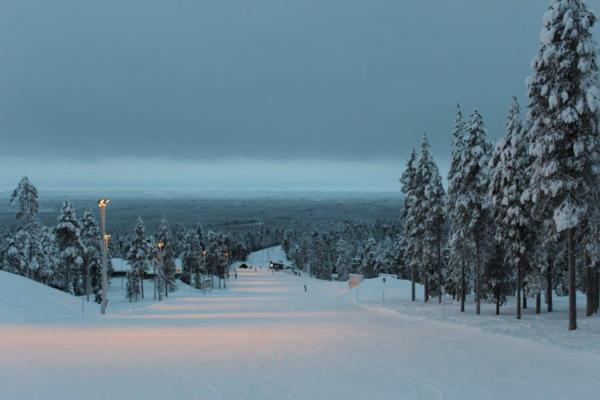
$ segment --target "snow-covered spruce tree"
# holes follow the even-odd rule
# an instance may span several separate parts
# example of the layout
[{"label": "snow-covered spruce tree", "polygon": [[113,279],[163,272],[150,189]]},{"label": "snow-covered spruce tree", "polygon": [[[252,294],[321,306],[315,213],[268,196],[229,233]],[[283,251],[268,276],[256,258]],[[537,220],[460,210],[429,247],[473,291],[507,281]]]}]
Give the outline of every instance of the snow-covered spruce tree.
[{"label": "snow-covered spruce tree", "polygon": [[528,78],[529,116],[531,123],[530,135],[532,142],[530,150],[533,157],[528,198],[533,202],[535,212],[550,221],[551,226],[565,237],[568,247],[569,289],[569,330],[576,330],[576,267],[577,231],[598,205],[598,117],[600,93],[598,86],[597,46],[592,37],[592,28],[597,19],[581,0],[553,0],[544,16],[540,49],[532,64],[533,74]]},{"label": "snow-covered spruce tree", "polygon": [[40,280],[38,270],[43,256],[43,249],[40,243],[41,226],[37,218],[37,213],[39,209],[38,196],[38,191],[25,175],[20,181],[10,197],[10,205],[18,204],[18,209],[16,213],[17,220],[23,220],[24,224],[18,228],[18,232],[15,233],[15,243],[19,245],[11,247],[11,251],[13,251],[13,261],[20,259],[24,266],[20,269],[19,273],[33,279]]},{"label": "snow-covered spruce tree", "polygon": [[82,293],[81,286],[81,268],[83,265],[84,246],[81,240],[80,233],[81,226],[76,216],[75,210],[70,202],[65,199],[58,219],[58,223],[54,230],[55,238],[59,252],[59,257],[62,268],[63,290],[69,293],[78,294]]},{"label": "snow-covered spruce tree", "polygon": [[195,230],[187,230],[185,237],[181,256],[183,267],[182,280],[196,288],[200,288],[201,280],[200,273],[202,265],[201,252],[202,252],[200,240]]},{"label": "snow-covered spruce tree", "polygon": [[441,271],[442,257],[441,253],[445,218],[444,213],[445,195],[438,169],[429,151],[429,143],[425,135],[422,142],[421,154],[418,168],[416,198],[416,211],[417,237],[419,238],[418,249],[424,286],[424,301],[428,302],[430,293],[435,286],[441,303]]},{"label": "snow-covered spruce tree", "polygon": [[402,213],[403,239],[404,254],[406,258],[406,263],[410,269],[411,289],[411,300],[415,302],[416,296],[416,290],[417,268],[419,259],[418,248],[418,231],[416,228],[416,202],[417,180],[418,174],[417,155],[415,149],[413,149],[409,159],[400,179],[401,184],[401,188],[404,198]]},{"label": "snow-covered spruce tree", "polygon": [[476,313],[480,314],[482,262],[487,230],[486,205],[489,179],[487,165],[489,159],[490,147],[486,140],[485,126],[480,114],[476,109],[472,114],[464,139],[461,163],[456,176],[458,185],[455,202],[456,211],[458,217],[453,227],[454,233],[459,235],[464,241],[461,245],[463,249],[468,251],[468,258],[472,260],[474,280],[476,308]]},{"label": "snow-covered spruce tree", "polygon": [[10,204],[17,202],[19,203],[19,209],[16,215],[17,219],[24,219],[27,223],[31,223],[35,220],[39,209],[38,196],[38,192],[34,185],[29,180],[27,176],[23,176],[17,187],[13,192],[10,199]]},{"label": "snow-covered spruce tree", "polygon": [[130,301],[137,301],[138,297],[144,298],[144,293],[143,282],[145,273],[149,267],[150,256],[148,253],[148,245],[145,233],[145,227],[142,218],[138,216],[130,246],[126,255],[126,259],[130,267],[130,273],[128,276],[128,283],[127,294]]},{"label": "snow-covered spruce tree", "polygon": [[91,210],[86,210],[83,215],[81,221],[81,242],[83,243],[85,250],[83,258],[83,292],[89,298],[89,294],[96,294],[101,289],[102,269],[102,240],[100,230]]},{"label": "snow-covered spruce tree", "polygon": [[449,244],[449,254],[448,273],[446,279],[446,285],[453,288],[460,301],[461,312],[464,312],[465,306],[465,298],[467,291],[467,261],[468,257],[471,253],[466,245],[469,241],[469,233],[462,219],[461,209],[457,206],[461,191],[462,171],[463,154],[465,150],[465,139],[466,125],[459,105],[457,105],[457,110],[452,134],[453,138],[452,142],[453,146],[451,161],[448,178],[447,214],[450,227]]},{"label": "snow-covered spruce tree", "polygon": [[431,238],[427,233],[426,221],[429,211],[429,206],[425,194],[425,188],[431,179],[433,161],[429,152],[429,144],[424,134],[421,145],[421,152],[417,168],[413,207],[415,215],[413,229],[415,231],[416,243],[416,252],[419,256],[418,263],[420,270],[421,281],[424,291],[423,296],[424,302],[429,302],[429,283],[432,272],[435,257],[432,252],[433,248],[428,242]]},{"label": "snow-covered spruce tree", "polygon": [[504,243],[496,241],[493,246],[490,257],[487,260],[483,275],[484,294],[487,299],[495,303],[496,309],[496,315],[500,315],[500,308],[506,301],[506,296],[509,292],[510,286],[510,271],[506,268]]},{"label": "snow-covered spruce tree", "polygon": [[126,285],[126,296],[129,302],[137,302],[141,295],[140,284],[140,277],[135,271],[129,270],[126,275],[127,282]]},{"label": "snow-covered spruce tree", "polygon": [[60,274],[59,268],[60,264],[59,253],[52,227],[40,226],[39,235],[39,244],[42,250],[41,256],[38,260],[39,265],[38,274],[40,281],[53,287],[60,287],[61,285],[59,280]]},{"label": "snow-covered spruce tree", "polygon": [[[506,131],[504,137],[500,139],[496,145],[489,163],[490,173],[489,196],[491,215],[495,229],[495,241],[502,246],[505,257],[502,267],[506,266],[506,273],[514,276],[516,281],[517,303],[516,317],[521,319],[521,298],[524,275],[528,252],[531,247],[531,231],[532,222],[526,207],[521,201],[521,196],[528,186],[527,166],[528,162],[527,149],[517,101],[514,97],[506,123]],[[498,283],[503,285],[502,272],[498,270],[485,275],[494,276]],[[493,268],[501,268],[496,262]]]},{"label": "snow-covered spruce tree", "polygon": [[367,241],[363,249],[361,260],[361,271],[365,278],[372,278],[377,277],[378,273],[378,269],[377,260],[378,255],[377,253],[378,247],[376,241],[371,236]]},{"label": "snow-covered spruce tree", "polygon": [[341,236],[336,243],[335,248],[335,252],[336,256],[335,261],[335,271],[338,275],[338,280],[347,280],[351,271],[353,250],[350,244]]},{"label": "snow-covered spruce tree", "polygon": [[157,242],[163,242],[164,246],[161,252],[161,256],[162,264],[160,270],[162,274],[165,296],[168,297],[168,293],[176,290],[176,286],[175,277],[176,273],[175,256],[172,240],[171,230],[166,219],[164,218],[160,222],[157,238]]},{"label": "snow-covered spruce tree", "polygon": [[442,303],[442,291],[444,280],[444,275],[443,270],[444,266],[443,251],[446,241],[446,195],[442,183],[442,179],[437,166],[432,158],[431,173],[430,179],[425,188],[425,198],[427,202],[429,211],[426,216],[425,224],[426,228],[425,230],[427,251],[429,254],[433,254],[435,261],[435,267],[432,279],[435,283],[429,287],[435,287],[438,298],[438,302]]}]

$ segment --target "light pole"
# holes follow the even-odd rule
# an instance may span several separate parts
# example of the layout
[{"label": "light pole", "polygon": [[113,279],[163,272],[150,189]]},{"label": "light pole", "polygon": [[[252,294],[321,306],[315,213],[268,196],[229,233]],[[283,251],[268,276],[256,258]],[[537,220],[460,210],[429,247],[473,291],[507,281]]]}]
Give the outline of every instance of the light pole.
[{"label": "light pole", "polygon": [[162,299],[162,295],[161,290],[157,290],[157,274],[161,274],[161,277],[159,278],[158,279],[162,279],[163,264],[162,255],[162,251],[165,245],[164,241],[162,241],[162,240],[157,242],[158,255],[159,267],[159,268],[156,274],[155,272],[155,280],[154,284],[155,290],[155,299],[156,297],[156,293],[158,293],[158,300],[161,301]]},{"label": "light pole", "polygon": [[105,314],[108,300],[107,298],[108,284],[107,258],[108,246],[108,241],[111,237],[106,232],[106,208],[110,201],[108,198],[103,198],[98,201],[98,205],[100,213],[101,232],[103,241],[102,256],[102,279],[101,286],[102,290],[101,307],[101,314]]},{"label": "light pole", "polygon": [[223,281],[224,283],[224,289],[226,289],[226,278],[228,278],[229,272],[229,254],[226,250],[225,254],[226,260],[226,264],[225,269],[226,267],[226,273],[224,273]]}]

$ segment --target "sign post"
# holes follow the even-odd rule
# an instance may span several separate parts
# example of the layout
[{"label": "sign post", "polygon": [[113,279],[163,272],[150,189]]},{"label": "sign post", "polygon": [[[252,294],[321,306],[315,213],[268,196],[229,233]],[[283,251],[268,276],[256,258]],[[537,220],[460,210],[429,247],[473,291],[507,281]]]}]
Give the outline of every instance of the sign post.
[{"label": "sign post", "polygon": [[358,286],[363,282],[364,278],[363,274],[355,274],[351,273],[350,275],[349,273],[349,285],[351,289],[356,287],[356,300],[358,301],[359,299]]}]

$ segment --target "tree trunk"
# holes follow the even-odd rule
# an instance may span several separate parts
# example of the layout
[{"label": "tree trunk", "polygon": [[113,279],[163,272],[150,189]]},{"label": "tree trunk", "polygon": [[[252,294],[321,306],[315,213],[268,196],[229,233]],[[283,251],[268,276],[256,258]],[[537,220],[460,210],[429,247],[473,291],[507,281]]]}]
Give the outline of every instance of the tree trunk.
[{"label": "tree trunk", "polygon": [[567,232],[568,238],[567,242],[568,248],[568,257],[569,279],[569,330],[577,330],[576,305],[576,284],[575,247],[575,228],[570,228]]},{"label": "tree trunk", "polygon": [[547,311],[552,313],[553,309],[553,293],[552,272],[552,262],[549,258],[548,262],[547,279],[547,289],[546,287],[547,295]]},{"label": "tree trunk", "polygon": [[464,263],[461,267],[461,291],[460,296],[461,306],[461,310],[459,311],[464,312],[465,310],[465,301],[466,289],[465,287],[466,285],[465,270]]},{"label": "tree trunk", "polygon": [[441,255],[441,229],[442,228],[438,227],[437,232],[437,261],[438,283],[438,302],[442,304],[442,271],[441,264],[442,266]]},{"label": "tree trunk", "polygon": [[521,308],[526,309],[527,309],[527,298],[526,293],[523,293],[523,300],[522,298],[523,303],[523,307]]},{"label": "tree trunk", "polygon": [[416,300],[416,294],[415,275],[415,268],[414,263],[411,267],[411,300],[414,301]]},{"label": "tree trunk", "polygon": [[141,295],[141,299],[144,299],[144,271],[140,271],[140,281]]},{"label": "tree trunk", "polygon": [[595,268],[594,271],[594,312],[598,314],[598,308],[600,305],[600,270],[597,269],[599,268]]},{"label": "tree trunk", "polygon": [[424,276],[424,301],[426,304],[429,300],[429,279],[427,271],[425,271]]},{"label": "tree trunk", "polygon": [[536,295],[536,314],[540,314],[541,312],[541,293],[538,292]]},{"label": "tree trunk", "polygon": [[[591,316],[594,312],[594,304],[593,274],[591,266],[590,267],[588,263],[588,267],[586,269],[586,316]],[[589,257],[586,257],[586,258],[589,263]]]},{"label": "tree trunk", "polygon": [[65,275],[64,288],[65,292],[70,293],[69,284],[70,277],[69,274],[69,268],[68,263],[69,262],[65,263]]},{"label": "tree trunk", "polygon": [[500,313],[500,294],[499,290],[496,289],[495,292],[496,296],[496,315],[499,315]]},{"label": "tree trunk", "polygon": [[517,280],[516,307],[517,305],[516,315],[517,319],[521,319],[521,300],[522,284],[521,261],[519,261],[517,267]]},{"label": "tree trunk", "polygon": [[476,314],[479,315],[480,313],[480,303],[481,299],[480,292],[480,266],[481,262],[480,249],[480,245],[477,241],[475,250],[476,252],[475,278],[475,285],[476,307]]}]

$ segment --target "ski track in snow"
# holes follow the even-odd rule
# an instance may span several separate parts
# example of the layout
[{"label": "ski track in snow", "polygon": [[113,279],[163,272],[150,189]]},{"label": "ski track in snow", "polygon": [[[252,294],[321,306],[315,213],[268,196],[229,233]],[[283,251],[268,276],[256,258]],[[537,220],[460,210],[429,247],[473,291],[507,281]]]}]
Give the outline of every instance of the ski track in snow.
[{"label": "ski track in snow", "polygon": [[[38,322],[2,321],[0,328],[0,381],[4,399],[175,399],[427,399],[562,399],[593,398],[600,390],[600,354],[571,351],[552,345],[401,314],[402,307],[394,310],[357,303],[354,294],[341,283],[317,281],[284,273],[271,273],[266,266],[267,259],[282,259],[280,248],[251,255],[250,262],[264,267],[258,271],[238,271],[239,279],[230,279],[226,290],[204,295],[181,284],[178,292],[159,304],[145,303],[134,308],[115,297],[108,316],[67,317]],[[113,282],[113,297],[121,293]],[[305,282],[310,290],[304,293]]]}]

